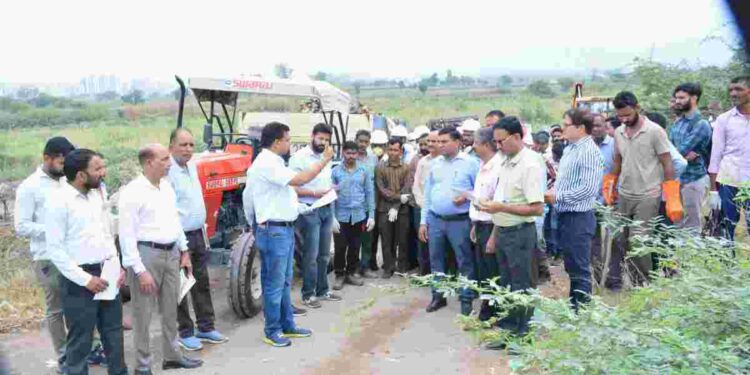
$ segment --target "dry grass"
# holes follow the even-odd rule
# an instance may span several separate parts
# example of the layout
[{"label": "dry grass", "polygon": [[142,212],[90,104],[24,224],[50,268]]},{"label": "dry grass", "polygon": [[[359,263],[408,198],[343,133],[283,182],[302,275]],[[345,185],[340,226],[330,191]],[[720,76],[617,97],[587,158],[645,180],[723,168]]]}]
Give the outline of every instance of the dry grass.
[{"label": "dry grass", "polygon": [[38,287],[29,255],[27,241],[18,238],[7,228],[0,228],[0,333],[9,333],[21,329],[36,328],[44,315],[43,291]]}]

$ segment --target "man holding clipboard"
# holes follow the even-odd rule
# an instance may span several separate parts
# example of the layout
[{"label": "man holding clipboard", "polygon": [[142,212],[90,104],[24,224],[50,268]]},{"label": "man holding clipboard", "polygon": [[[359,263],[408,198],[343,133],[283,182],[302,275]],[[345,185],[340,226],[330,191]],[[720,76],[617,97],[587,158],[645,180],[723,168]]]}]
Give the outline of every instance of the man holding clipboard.
[{"label": "man holding clipboard", "polygon": [[49,199],[45,219],[45,230],[48,255],[61,274],[60,287],[63,311],[68,327],[66,358],[67,375],[88,374],[87,358],[91,349],[94,327],[98,328],[107,357],[108,374],[113,375],[124,375],[128,373],[124,361],[122,318],[122,306],[118,293],[125,275],[121,268],[108,223],[103,199],[98,190],[105,174],[105,165],[102,155],[90,150],[78,148],[66,156],[63,171],[69,183],[64,183],[55,199]]}]

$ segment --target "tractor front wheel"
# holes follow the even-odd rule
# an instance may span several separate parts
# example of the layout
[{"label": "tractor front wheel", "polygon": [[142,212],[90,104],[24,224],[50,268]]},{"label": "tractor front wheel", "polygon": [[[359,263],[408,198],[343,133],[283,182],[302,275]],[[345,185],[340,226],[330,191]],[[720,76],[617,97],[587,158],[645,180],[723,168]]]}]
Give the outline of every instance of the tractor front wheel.
[{"label": "tractor front wheel", "polygon": [[232,248],[230,257],[229,280],[229,290],[228,297],[230,306],[237,316],[241,318],[251,318],[261,311],[262,307],[262,293],[261,282],[260,257],[258,249],[254,245],[254,235],[250,232],[246,232],[241,235]]}]

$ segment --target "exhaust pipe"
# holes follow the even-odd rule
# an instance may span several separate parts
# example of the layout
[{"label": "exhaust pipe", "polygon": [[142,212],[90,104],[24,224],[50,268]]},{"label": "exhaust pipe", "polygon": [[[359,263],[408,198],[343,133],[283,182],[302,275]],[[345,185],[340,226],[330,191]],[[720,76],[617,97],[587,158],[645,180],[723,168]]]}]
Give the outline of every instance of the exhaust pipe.
[{"label": "exhaust pipe", "polygon": [[177,128],[182,128],[183,117],[184,101],[185,99],[186,89],[185,85],[183,81],[179,76],[175,75],[175,78],[180,87],[180,95],[178,107]]}]

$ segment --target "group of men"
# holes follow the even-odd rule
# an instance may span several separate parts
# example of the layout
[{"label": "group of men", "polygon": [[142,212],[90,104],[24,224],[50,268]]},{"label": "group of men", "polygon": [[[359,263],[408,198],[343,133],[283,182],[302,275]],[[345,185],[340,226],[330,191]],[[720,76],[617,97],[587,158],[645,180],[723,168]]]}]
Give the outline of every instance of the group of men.
[{"label": "group of men", "polygon": [[[228,339],[216,330],[207,269],[208,254],[203,231],[206,213],[195,165],[191,162],[195,142],[189,131],[179,128],[171,134],[169,148],[156,144],[147,145],[139,151],[138,158],[143,172],[120,191],[117,206],[119,216],[115,233],[110,201],[103,183],[106,173],[105,155],[88,149],[74,147],[64,136],[49,139],[43,153],[43,164],[18,187],[16,200],[15,227],[18,234],[29,238],[36,271],[46,297],[46,318],[59,364],[59,372],[66,374],[87,374],[94,354],[101,357],[96,363],[107,367],[109,374],[126,374],[123,342],[123,321],[121,288],[127,283],[133,310],[134,343],[136,350],[135,373],[141,375],[151,374],[152,359],[150,321],[155,312],[161,316],[163,369],[192,368],[200,367],[203,361],[182,355],[180,347],[190,351],[202,349],[202,342],[223,343]],[[188,297],[179,300],[181,279],[196,278],[190,294],[196,317],[195,324],[190,315]],[[100,338],[102,349],[92,344],[95,329]]]},{"label": "group of men", "polygon": [[[750,180],[750,77],[737,77],[728,86],[733,107],[710,125],[697,110],[702,91],[699,84],[687,83],[674,88],[672,106],[677,119],[668,132],[645,115],[635,95],[624,90],[614,98],[615,116],[609,118],[575,108],[564,113],[562,125],[548,133],[531,134],[520,119],[497,110],[487,113],[485,123],[427,131],[416,137],[419,152],[405,157],[406,136],[387,137],[364,130],[342,145],[342,163],[332,166],[331,128],[324,123],[313,127],[311,144],[290,156],[290,127],[274,121],[261,129],[260,152],[248,170],[242,204],[260,254],[266,344],[279,347],[291,346],[291,339],[312,336],[311,330],[297,326],[294,318],[308,312],[293,305],[291,295],[296,229],[302,235],[301,304],[312,309],[343,299],[337,292],[346,285],[363,286],[363,278],[391,278],[396,273],[434,274],[438,280],[453,272],[484,284],[494,278],[513,291],[525,291],[537,286],[545,255],[561,256],[570,279],[570,302],[575,311],[588,301],[592,291],[592,264],[596,275],[608,267],[607,287],[618,288],[622,286],[622,269],[630,237],[648,230],[647,222],[661,215],[669,223],[698,232],[702,225],[702,207],[707,190],[711,207],[722,211],[732,240],[741,209],[750,210],[750,202],[741,207],[734,200],[740,186]],[[159,145],[144,146],[138,157],[144,173],[125,187],[119,197],[119,243],[121,247],[122,269],[109,224],[107,193],[102,184],[105,173],[104,157],[94,151],[74,148],[66,139],[57,137],[48,142],[42,166],[17,190],[16,227],[19,234],[31,238],[32,254],[47,297],[48,319],[54,345],[69,374],[84,374],[95,325],[101,337],[111,374],[125,374],[122,346],[122,308],[120,300],[105,291],[128,278],[133,300],[137,374],[150,374],[149,323],[153,310],[162,314],[164,368],[195,368],[202,363],[180,355],[178,344],[189,350],[201,349],[200,341],[221,343],[227,339],[215,330],[206,267],[206,246],[202,232],[205,211],[194,166],[189,163],[194,147],[192,134],[180,128],[171,135],[169,150]],[[611,262],[602,265],[597,204],[614,205],[622,215],[645,223],[617,237]],[[508,310],[496,325],[514,335],[525,335],[533,309],[519,305]],[[193,274],[198,281],[191,294],[197,317],[196,333],[186,300],[178,301],[180,273]],[[654,267],[650,256],[629,258],[627,264],[636,283],[645,283]],[[471,315],[476,292],[464,288],[459,294],[462,315]],[[447,299],[434,288],[427,313],[446,307]],[[107,281],[102,274],[108,262],[118,262],[119,278]],[[335,278],[331,288],[327,276],[333,237]],[[489,319],[495,312],[485,301],[478,310],[480,319]],[[489,349],[503,349],[505,341],[488,344]]]}]

